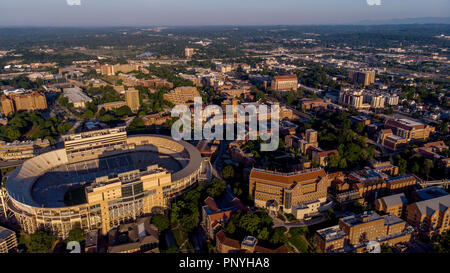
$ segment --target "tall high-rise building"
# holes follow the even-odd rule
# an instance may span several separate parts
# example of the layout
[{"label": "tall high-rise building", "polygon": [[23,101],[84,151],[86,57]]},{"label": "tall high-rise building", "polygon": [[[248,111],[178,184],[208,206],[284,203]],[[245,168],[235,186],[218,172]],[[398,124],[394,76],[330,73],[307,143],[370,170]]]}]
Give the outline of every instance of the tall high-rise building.
[{"label": "tall high-rise building", "polygon": [[132,112],[136,112],[139,110],[140,106],[139,95],[139,91],[133,88],[131,88],[127,90],[125,94],[127,104],[132,111]]},{"label": "tall high-rise building", "polygon": [[193,56],[195,51],[194,50],[193,48],[185,48],[185,56],[189,58]]},{"label": "tall high-rise building", "polygon": [[375,71],[369,70],[364,70],[360,71],[349,71],[349,77],[355,85],[356,84],[363,85],[363,86],[367,86],[374,83],[375,81]]},{"label": "tall high-rise building", "polygon": [[306,141],[314,146],[318,146],[318,132],[312,129],[307,129],[306,132]]},{"label": "tall high-rise building", "polygon": [[356,109],[366,109],[370,108],[370,104],[364,104],[364,98],[363,91],[361,90],[356,90],[352,91],[340,91],[339,96],[338,103],[345,106],[350,106]]}]

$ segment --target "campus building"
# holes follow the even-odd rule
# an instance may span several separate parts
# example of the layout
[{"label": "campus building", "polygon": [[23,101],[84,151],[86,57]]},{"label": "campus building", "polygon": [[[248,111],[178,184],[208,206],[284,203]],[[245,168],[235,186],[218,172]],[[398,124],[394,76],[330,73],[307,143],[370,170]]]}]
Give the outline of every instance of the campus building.
[{"label": "campus building", "polygon": [[85,108],[87,102],[92,102],[92,99],[82,91],[82,89],[78,87],[73,87],[75,88],[64,88],[63,91],[63,96],[67,98],[69,102],[73,104],[75,108]]},{"label": "campus building", "polygon": [[102,65],[100,69],[101,69],[101,74],[107,76],[113,76],[120,72],[124,73],[128,73],[135,70],[139,70],[139,66],[138,65],[124,64],[119,64],[113,65],[105,64],[107,65]]},{"label": "campus building", "polygon": [[394,215],[401,218],[404,218],[406,214],[406,209],[408,205],[408,202],[404,193],[399,193],[401,194],[395,194],[380,198],[375,201],[375,209],[379,212],[385,214],[389,214]]},{"label": "campus building", "polygon": [[214,239],[216,234],[230,218],[233,213],[239,210],[242,211],[249,211],[249,208],[244,205],[237,197],[234,197],[230,194],[226,194],[227,196],[220,197],[217,201],[210,197],[207,197],[204,201],[205,204],[202,208],[202,222],[201,224],[206,234],[210,239]]},{"label": "campus building", "polygon": [[157,229],[154,225],[150,224],[151,217],[143,217],[137,219],[135,223],[122,224],[108,232],[108,253],[159,253],[159,234]]},{"label": "campus building", "polygon": [[176,105],[179,104],[193,104],[195,96],[196,97],[200,97],[200,94],[196,87],[183,86],[185,87],[180,87],[176,88],[169,92],[164,94],[163,96],[164,100],[166,100]]},{"label": "campus building", "polygon": [[279,248],[273,249],[266,248],[258,245],[258,239],[252,236],[247,236],[241,241],[227,237],[224,231],[220,230],[216,236],[216,248],[219,253],[290,253],[286,246],[280,246]]},{"label": "campus building", "polygon": [[366,86],[373,84],[375,82],[375,78],[376,74],[375,71],[366,70],[358,71],[351,71],[353,70],[349,71],[349,77],[355,85],[356,84]]},{"label": "campus building", "polygon": [[41,140],[43,139],[38,139],[34,141],[16,141],[9,143],[3,142],[5,141],[0,141],[0,159],[5,161],[10,160],[20,160],[30,158],[50,150],[50,143],[47,139]]},{"label": "campus building", "polygon": [[414,231],[412,227],[408,225],[405,221],[394,215],[389,214],[381,216],[374,212],[366,212],[361,214],[348,216],[340,219],[338,225],[320,230],[318,230],[315,236],[319,251],[323,253],[336,252],[350,252],[357,253],[368,252],[370,247],[369,242],[376,242],[381,245],[385,244],[391,246],[400,243],[409,242]]},{"label": "campus building", "polygon": [[40,110],[47,109],[47,102],[44,94],[40,92],[36,91],[29,91],[31,92],[26,92],[12,93],[8,95],[3,95],[1,98],[2,113],[6,116],[11,113],[24,110],[29,111]]},{"label": "campus building", "polygon": [[125,100],[127,105],[131,110],[131,111],[135,113],[139,111],[140,106],[139,91],[133,88],[129,88],[125,93]]},{"label": "campus building", "polygon": [[194,48],[185,48],[185,56],[188,58],[192,57],[194,54]]},{"label": "campus building", "polygon": [[410,204],[407,208],[407,221],[412,225],[418,228],[421,233],[431,236],[442,234],[450,229],[450,222],[449,224],[450,216],[450,195],[447,194],[442,196],[421,201]]},{"label": "campus building", "polygon": [[431,126],[418,122],[408,119],[391,119],[386,121],[385,126],[386,129],[390,129],[396,136],[400,137],[409,141],[414,140],[421,140],[428,139],[430,133],[435,131],[435,128]]},{"label": "campus building", "polygon": [[249,194],[254,198],[255,206],[277,211],[282,211],[287,213],[291,213],[298,217],[303,218],[317,213],[321,205],[325,204],[327,197],[327,193],[331,180],[322,168],[311,169],[288,173],[282,173],[260,169],[253,168],[250,174],[249,183]]},{"label": "campus building", "polygon": [[282,76],[275,76],[272,81],[271,86],[272,89],[276,91],[297,91],[298,87],[298,79],[296,75],[286,75]]}]

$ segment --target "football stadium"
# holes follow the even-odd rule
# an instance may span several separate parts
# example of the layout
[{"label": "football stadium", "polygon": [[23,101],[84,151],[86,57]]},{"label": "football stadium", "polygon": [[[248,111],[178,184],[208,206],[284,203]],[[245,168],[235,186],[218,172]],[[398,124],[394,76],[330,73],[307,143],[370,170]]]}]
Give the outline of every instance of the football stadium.
[{"label": "football stadium", "polygon": [[32,233],[41,228],[48,228],[60,237],[65,238],[73,227],[79,227],[85,230],[100,229],[104,234],[121,223],[133,220],[156,209],[166,208],[171,200],[196,184],[200,176],[202,168],[202,160],[199,151],[189,143],[182,141],[176,141],[167,136],[157,135],[143,135],[127,136],[124,126],[115,128],[64,136],[64,148],[42,154],[26,161],[9,175],[6,184],[8,199],[7,204],[12,215],[25,232]]}]

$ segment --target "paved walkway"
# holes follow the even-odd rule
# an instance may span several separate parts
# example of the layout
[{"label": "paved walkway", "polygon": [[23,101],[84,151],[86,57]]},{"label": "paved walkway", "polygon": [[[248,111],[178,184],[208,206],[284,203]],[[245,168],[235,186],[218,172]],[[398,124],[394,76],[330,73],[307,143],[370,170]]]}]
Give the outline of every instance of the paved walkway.
[{"label": "paved walkway", "polygon": [[269,214],[272,218],[274,222],[274,228],[279,227],[283,227],[287,228],[287,232],[293,227],[305,227],[321,223],[326,221],[327,219],[324,215],[320,215],[320,217],[314,218],[310,220],[304,221],[306,220],[301,220],[294,222],[284,222],[272,214]]}]

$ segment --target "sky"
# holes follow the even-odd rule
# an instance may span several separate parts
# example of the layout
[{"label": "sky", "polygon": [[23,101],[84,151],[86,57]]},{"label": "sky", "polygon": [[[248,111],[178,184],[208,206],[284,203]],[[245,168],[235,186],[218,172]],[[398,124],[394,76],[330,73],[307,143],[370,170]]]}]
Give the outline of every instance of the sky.
[{"label": "sky", "polygon": [[366,20],[382,20],[400,18],[439,17],[450,17],[450,0],[444,0],[0,0],[0,26],[170,26],[193,25],[291,25],[314,24],[340,24],[355,23]]}]

